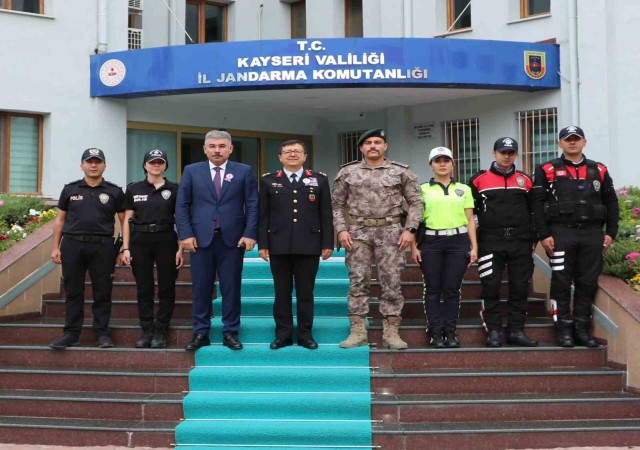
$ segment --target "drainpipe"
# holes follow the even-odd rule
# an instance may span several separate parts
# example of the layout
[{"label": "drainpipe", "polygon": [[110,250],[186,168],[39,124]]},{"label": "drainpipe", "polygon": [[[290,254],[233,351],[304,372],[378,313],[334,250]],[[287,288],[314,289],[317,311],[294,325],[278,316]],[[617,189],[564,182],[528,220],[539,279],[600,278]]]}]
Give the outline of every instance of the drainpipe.
[{"label": "drainpipe", "polygon": [[413,33],[412,28],[412,20],[413,12],[412,8],[413,4],[413,0],[404,0],[403,8],[404,16],[404,37],[407,38],[412,37]]},{"label": "drainpipe", "polygon": [[580,125],[580,105],[579,92],[578,39],[577,6],[577,0],[569,0],[568,22],[569,39],[569,57],[570,79],[570,89],[571,111],[570,123],[576,125]]},{"label": "drainpipe", "polygon": [[98,24],[98,43],[96,53],[103,53],[107,52],[107,41],[108,35],[107,31],[108,27],[107,23],[108,15],[108,0],[98,0],[98,15],[97,20]]}]

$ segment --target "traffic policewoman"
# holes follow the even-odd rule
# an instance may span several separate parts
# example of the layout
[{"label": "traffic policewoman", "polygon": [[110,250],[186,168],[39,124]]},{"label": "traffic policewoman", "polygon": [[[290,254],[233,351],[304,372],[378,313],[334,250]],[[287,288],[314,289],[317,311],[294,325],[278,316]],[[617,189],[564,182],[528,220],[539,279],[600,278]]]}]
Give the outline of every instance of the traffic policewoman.
[{"label": "traffic policewoman", "polygon": [[453,158],[450,148],[436,147],[430,151],[429,160],[434,176],[430,181],[421,185],[421,191],[424,201],[423,225],[420,229],[419,244],[412,245],[412,258],[421,268],[425,282],[424,303],[431,345],[435,348],[455,348],[460,346],[456,333],[459,310],[461,284],[467,267],[477,261],[477,245],[475,224],[473,214],[474,202],[470,188],[466,185],[452,180]]},{"label": "traffic policewoman", "polygon": [[[178,270],[183,264],[183,253],[175,231],[175,208],[178,185],[166,179],[164,174],[168,167],[168,160],[165,152],[159,149],[154,149],[144,154],[143,166],[146,176],[144,180],[132,183],[128,186],[125,196],[125,218],[123,226],[123,247],[121,253],[121,263],[131,266],[136,280],[138,309],[142,335],[136,343],[136,348],[165,348],[167,344],[167,335],[175,304],[175,288]],[[159,304],[154,318],[154,263],[157,270]]]}]

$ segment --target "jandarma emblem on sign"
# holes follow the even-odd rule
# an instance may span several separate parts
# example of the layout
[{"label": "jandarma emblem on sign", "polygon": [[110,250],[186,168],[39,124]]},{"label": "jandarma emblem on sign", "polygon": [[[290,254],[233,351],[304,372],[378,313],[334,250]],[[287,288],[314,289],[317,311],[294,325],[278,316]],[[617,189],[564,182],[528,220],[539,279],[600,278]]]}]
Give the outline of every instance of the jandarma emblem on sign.
[{"label": "jandarma emblem on sign", "polygon": [[126,68],[124,64],[120,60],[116,59],[111,59],[102,64],[99,73],[99,78],[103,84],[109,87],[113,87],[119,85],[124,79],[126,75]]},{"label": "jandarma emblem on sign", "polygon": [[530,78],[535,79],[540,79],[544,77],[546,73],[546,52],[524,51],[524,68],[525,72]]}]

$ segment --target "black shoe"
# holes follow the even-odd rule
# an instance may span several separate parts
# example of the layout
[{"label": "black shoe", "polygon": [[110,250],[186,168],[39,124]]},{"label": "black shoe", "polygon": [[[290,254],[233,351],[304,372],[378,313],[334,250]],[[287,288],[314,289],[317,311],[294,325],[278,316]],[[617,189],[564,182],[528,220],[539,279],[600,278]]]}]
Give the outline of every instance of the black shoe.
[{"label": "black shoe", "polygon": [[97,347],[100,348],[104,349],[109,348],[113,348],[114,344],[110,337],[106,335],[102,335],[97,338]]},{"label": "black shoe", "polygon": [[501,331],[491,330],[487,336],[485,341],[486,347],[493,348],[497,348],[502,347],[503,341],[503,335]]},{"label": "black shoe", "polygon": [[434,330],[429,332],[430,338],[429,343],[432,347],[437,348],[444,348],[445,346],[441,330]]},{"label": "black shoe", "polygon": [[559,319],[557,326],[558,327],[557,334],[557,342],[560,347],[571,348],[575,346],[573,335],[573,320]]},{"label": "black shoe", "polygon": [[233,350],[239,350],[243,348],[242,344],[238,338],[237,334],[232,333],[228,333],[223,336],[223,345]]},{"label": "black shoe", "polygon": [[270,345],[271,350],[276,350],[287,346],[291,346],[293,344],[292,339],[282,339],[276,338]]},{"label": "black shoe", "polygon": [[151,342],[150,343],[151,348],[156,349],[167,348],[167,337],[168,327],[165,325],[156,325]]},{"label": "black shoe", "polygon": [[522,331],[512,331],[508,333],[507,343],[512,346],[533,347],[538,347],[538,342],[530,338]]},{"label": "black shoe", "polygon": [[318,344],[312,337],[304,339],[299,339],[298,341],[298,345],[311,350],[314,350],[318,348]]},{"label": "black shoe", "polygon": [[208,334],[200,333],[193,335],[192,341],[185,346],[185,350],[190,351],[195,351],[204,346],[210,346],[210,340]]},{"label": "black shoe", "polygon": [[456,331],[446,331],[443,333],[444,337],[445,347],[450,348],[458,348],[460,347],[460,343],[457,338],[455,332]]},{"label": "black shoe", "polygon": [[65,333],[63,336],[55,340],[49,344],[49,347],[53,349],[64,349],[68,347],[80,346],[79,337],[69,333]]},{"label": "black shoe", "polygon": [[593,348],[598,347],[599,345],[592,336],[590,331],[591,323],[590,319],[580,319],[576,318],[574,325],[574,333],[575,345],[588,347]]},{"label": "black shoe", "polygon": [[151,331],[144,330],[143,333],[140,338],[136,341],[135,346],[137,348],[150,348],[152,339],[152,335]]}]

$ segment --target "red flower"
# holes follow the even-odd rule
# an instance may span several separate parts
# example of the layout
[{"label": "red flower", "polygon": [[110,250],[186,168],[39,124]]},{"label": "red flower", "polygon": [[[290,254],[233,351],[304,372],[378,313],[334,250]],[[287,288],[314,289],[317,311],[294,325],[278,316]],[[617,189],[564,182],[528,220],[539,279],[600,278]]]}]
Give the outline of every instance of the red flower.
[{"label": "red flower", "polygon": [[0,240],[7,240],[8,238],[9,237],[5,234],[1,234],[3,235],[0,235]]}]

